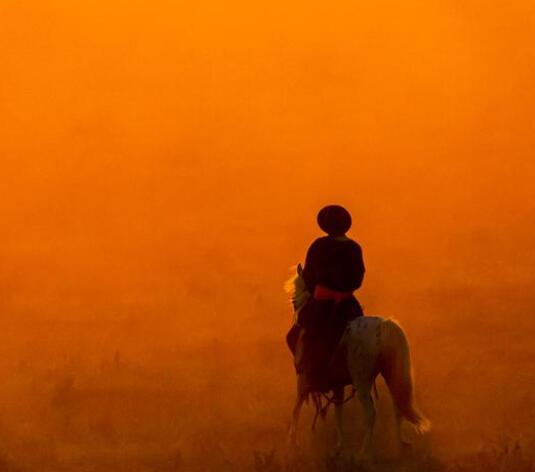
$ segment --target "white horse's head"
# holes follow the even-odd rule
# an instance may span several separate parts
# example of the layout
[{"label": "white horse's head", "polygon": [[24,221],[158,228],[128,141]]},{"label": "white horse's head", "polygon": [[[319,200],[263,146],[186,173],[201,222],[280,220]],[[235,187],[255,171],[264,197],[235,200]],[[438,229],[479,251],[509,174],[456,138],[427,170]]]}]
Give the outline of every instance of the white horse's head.
[{"label": "white horse's head", "polygon": [[286,281],[284,285],[284,288],[289,297],[294,309],[296,314],[305,304],[310,297],[310,293],[307,289],[302,275],[303,271],[301,264],[296,265],[291,269],[295,269],[295,274]]}]

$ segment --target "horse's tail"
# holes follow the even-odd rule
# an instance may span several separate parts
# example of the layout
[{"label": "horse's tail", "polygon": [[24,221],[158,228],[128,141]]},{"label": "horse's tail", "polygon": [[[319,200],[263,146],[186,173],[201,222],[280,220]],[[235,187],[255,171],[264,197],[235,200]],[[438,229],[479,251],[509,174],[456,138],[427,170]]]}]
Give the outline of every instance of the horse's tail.
[{"label": "horse's tail", "polygon": [[410,356],[409,346],[406,335],[400,325],[393,320],[388,319],[381,322],[382,356],[382,366],[381,370],[392,396],[395,406],[400,414],[413,425],[420,434],[429,431],[431,427],[431,423],[416,406],[413,395],[413,377]]}]

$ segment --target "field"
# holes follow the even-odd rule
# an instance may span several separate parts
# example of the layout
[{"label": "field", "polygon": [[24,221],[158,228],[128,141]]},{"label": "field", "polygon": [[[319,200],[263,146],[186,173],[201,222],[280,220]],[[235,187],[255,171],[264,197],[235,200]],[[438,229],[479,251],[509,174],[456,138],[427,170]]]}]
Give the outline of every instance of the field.
[{"label": "field", "polygon": [[[408,427],[405,431],[413,444],[413,450],[401,456],[394,437],[392,409],[385,385],[379,381],[378,424],[375,433],[375,461],[359,469],[348,454],[335,456],[332,410],[314,434],[311,430],[312,407],[306,408],[300,426],[300,447],[288,463],[286,456],[286,431],[294,393],[291,359],[281,339],[219,339],[149,347],[146,343],[154,334],[131,312],[115,325],[116,335],[128,325],[132,336],[147,335],[143,345],[111,349],[107,347],[125,345],[117,336],[98,340],[87,324],[84,337],[73,350],[70,339],[78,331],[74,323],[54,324],[55,332],[63,332],[65,349],[58,340],[44,347],[35,333],[24,354],[15,359],[4,355],[0,433],[1,443],[0,471],[238,471],[275,472],[290,464],[290,470],[305,471],[351,470],[456,472],[473,471],[532,472],[533,468],[535,399],[530,388],[534,381],[532,349],[528,337],[517,325],[513,330],[486,324],[485,345],[481,343],[481,333],[468,323],[466,331],[441,323],[442,335],[436,336],[437,330],[407,330],[412,343],[418,401],[435,425],[429,436],[417,438]],[[347,406],[348,452],[357,445],[361,433],[358,406],[353,402]],[[470,303],[482,303],[477,298]]]}]

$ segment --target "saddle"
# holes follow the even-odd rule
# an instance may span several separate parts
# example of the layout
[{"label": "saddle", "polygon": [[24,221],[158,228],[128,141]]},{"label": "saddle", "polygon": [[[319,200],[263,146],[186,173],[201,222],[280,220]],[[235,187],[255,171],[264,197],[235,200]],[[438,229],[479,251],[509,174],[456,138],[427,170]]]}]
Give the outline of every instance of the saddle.
[{"label": "saddle", "polygon": [[343,334],[350,321],[363,314],[361,306],[351,292],[344,292],[336,291],[324,286],[316,285],[313,295],[298,312],[297,321],[287,334],[286,341],[294,357],[294,362],[297,374],[304,374],[313,391],[328,391],[336,387],[351,383],[346,364],[347,354],[340,348],[339,344]]},{"label": "saddle", "polygon": [[309,392],[327,392],[353,383],[347,365],[347,347],[339,345],[341,336],[333,344],[333,349],[329,350],[320,350],[320,353],[316,352],[309,352],[314,349],[307,349],[305,343],[307,338],[305,329],[295,323],[287,333],[286,340],[288,346],[294,357],[294,364],[297,374],[305,376]]}]

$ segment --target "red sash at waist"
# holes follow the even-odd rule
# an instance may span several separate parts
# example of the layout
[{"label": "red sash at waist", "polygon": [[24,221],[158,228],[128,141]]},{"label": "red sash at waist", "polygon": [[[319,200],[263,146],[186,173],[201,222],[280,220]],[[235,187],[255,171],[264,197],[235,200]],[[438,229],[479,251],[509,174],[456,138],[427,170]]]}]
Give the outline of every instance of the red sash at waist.
[{"label": "red sash at waist", "polygon": [[333,290],[327,287],[320,285],[316,285],[313,296],[317,300],[334,300],[338,303],[343,300],[353,297],[353,292],[345,292]]}]

